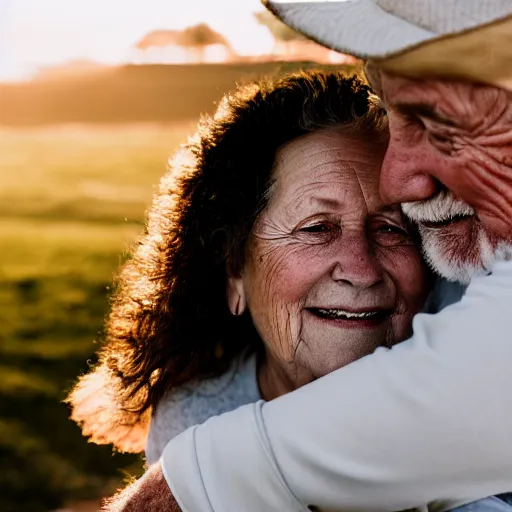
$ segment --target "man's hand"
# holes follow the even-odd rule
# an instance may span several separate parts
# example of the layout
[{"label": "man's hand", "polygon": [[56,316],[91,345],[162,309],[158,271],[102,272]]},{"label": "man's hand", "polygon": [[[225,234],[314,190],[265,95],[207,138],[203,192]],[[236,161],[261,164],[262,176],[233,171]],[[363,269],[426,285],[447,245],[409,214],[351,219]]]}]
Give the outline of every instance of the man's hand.
[{"label": "man's hand", "polygon": [[172,494],[164,477],[160,463],[156,463],[138,480],[134,482],[113,497],[107,500],[102,507],[100,511],[107,512],[180,512],[182,511]]}]

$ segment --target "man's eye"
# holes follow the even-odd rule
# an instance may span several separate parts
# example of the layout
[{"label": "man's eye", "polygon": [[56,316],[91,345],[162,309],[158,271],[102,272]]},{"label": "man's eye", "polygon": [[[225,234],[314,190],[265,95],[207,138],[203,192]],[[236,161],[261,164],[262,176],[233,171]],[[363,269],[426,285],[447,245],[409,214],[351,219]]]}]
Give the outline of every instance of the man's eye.
[{"label": "man's eye", "polygon": [[425,124],[422,118],[419,116],[412,114],[406,113],[408,114],[404,114],[404,118],[408,124],[411,128],[414,127],[423,130],[426,128]]},{"label": "man's eye", "polygon": [[442,142],[446,142],[450,140],[448,136],[444,134],[437,133],[432,131],[430,131],[429,134],[430,138],[435,141]]},{"label": "man's eye", "polygon": [[437,146],[442,145],[443,147],[450,146],[450,148],[452,144],[452,140],[448,135],[434,132],[433,131],[429,131],[429,137],[432,143],[439,145]]},{"label": "man's eye", "polygon": [[439,149],[443,150],[450,149],[452,145],[453,139],[453,135],[451,132],[451,127],[444,125],[439,122],[429,120],[425,120],[424,122],[430,142],[434,145]]}]

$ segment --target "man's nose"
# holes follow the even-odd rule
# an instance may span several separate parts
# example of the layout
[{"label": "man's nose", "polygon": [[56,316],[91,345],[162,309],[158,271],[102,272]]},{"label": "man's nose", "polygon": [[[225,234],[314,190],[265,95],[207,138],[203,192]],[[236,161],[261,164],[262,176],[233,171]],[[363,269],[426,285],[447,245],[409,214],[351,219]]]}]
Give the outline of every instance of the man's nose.
[{"label": "man's nose", "polygon": [[332,269],[332,277],[335,281],[359,288],[370,288],[375,286],[383,281],[383,270],[379,262],[370,248],[365,236],[362,234],[347,237],[341,241],[341,246],[337,254],[335,264]]},{"label": "man's nose", "polygon": [[428,172],[428,160],[422,151],[421,145],[408,147],[398,138],[391,137],[382,166],[379,187],[380,195],[385,203],[392,204],[424,200],[435,194],[436,190],[436,179]]}]

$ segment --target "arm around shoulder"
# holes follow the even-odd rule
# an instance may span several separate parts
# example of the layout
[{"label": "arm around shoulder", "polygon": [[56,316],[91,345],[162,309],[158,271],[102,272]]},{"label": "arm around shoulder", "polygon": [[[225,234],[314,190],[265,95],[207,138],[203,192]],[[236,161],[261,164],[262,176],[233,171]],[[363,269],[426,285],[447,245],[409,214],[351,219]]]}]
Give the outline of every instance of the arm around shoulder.
[{"label": "arm around shoulder", "polygon": [[[168,443],[163,460],[169,484],[187,511],[306,511],[309,504],[330,510],[397,510],[420,506],[438,499],[487,496],[512,489],[512,395],[512,373],[509,368],[512,357],[512,262],[496,264],[493,275],[474,279],[462,301],[435,315],[418,315],[414,323],[414,337],[390,350],[383,349],[294,392],[268,403],[248,406],[211,420]],[[165,461],[183,453],[195,461],[182,470]],[[202,496],[202,505],[196,498]]]}]

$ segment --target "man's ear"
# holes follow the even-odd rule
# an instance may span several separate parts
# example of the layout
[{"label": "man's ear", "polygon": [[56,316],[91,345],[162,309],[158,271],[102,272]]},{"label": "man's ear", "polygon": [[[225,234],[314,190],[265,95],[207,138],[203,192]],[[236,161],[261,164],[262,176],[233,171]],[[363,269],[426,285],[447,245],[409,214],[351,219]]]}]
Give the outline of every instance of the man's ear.
[{"label": "man's ear", "polygon": [[227,285],[227,296],[228,306],[230,311],[233,315],[238,316],[242,314],[246,308],[246,298],[245,289],[241,275],[236,276],[234,275],[228,274]]}]

